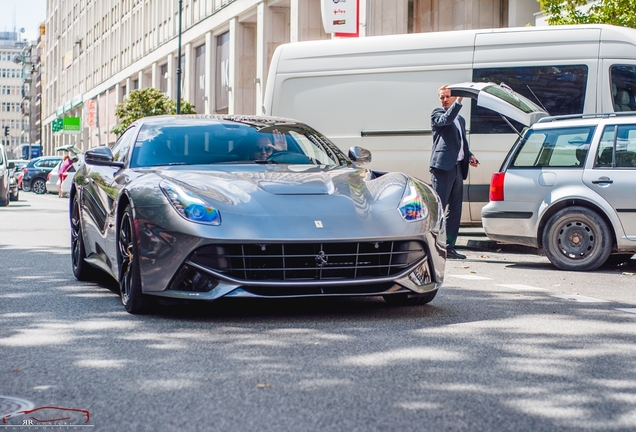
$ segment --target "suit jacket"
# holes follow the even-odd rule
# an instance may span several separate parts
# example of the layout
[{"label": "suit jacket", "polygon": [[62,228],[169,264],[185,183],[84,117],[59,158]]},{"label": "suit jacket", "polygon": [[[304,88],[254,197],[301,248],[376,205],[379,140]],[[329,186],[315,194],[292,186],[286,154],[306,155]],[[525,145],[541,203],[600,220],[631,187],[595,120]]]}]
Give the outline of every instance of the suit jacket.
[{"label": "suit jacket", "polygon": [[[431,115],[431,123],[433,138],[433,145],[431,153],[430,168],[434,168],[446,171],[449,171],[455,167],[460,148],[460,143],[463,143],[464,157],[461,163],[462,175],[465,180],[468,175],[470,157],[472,154],[469,150],[465,130],[465,119],[458,114],[462,106],[455,101],[447,111],[441,107],[434,109]],[[454,123],[456,117],[461,125],[461,132]]]}]

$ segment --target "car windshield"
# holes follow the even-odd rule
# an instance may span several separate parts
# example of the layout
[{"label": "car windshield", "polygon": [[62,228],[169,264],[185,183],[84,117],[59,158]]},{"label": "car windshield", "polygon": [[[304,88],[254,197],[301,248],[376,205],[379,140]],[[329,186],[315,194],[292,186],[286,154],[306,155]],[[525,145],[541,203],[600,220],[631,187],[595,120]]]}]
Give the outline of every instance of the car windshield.
[{"label": "car windshield", "polygon": [[186,165],[242,163],[309,164],[327,166],[347,165],[351,163],[341,151],[324,136],[303,124],[283,122],[239,122],[210,119],[179,119],[166,124],[147,123],[142,127],[136,140],[132,156],[131,167],[148,167],[166,165]]},{"label": "car windshield", "polygon": [[529,130],[517,146],[512,159],[511,167],[522,168],[539,168],[546,167],[579,168],[583,166],[595,128],[593,125],[583,127],[577,127]]}]

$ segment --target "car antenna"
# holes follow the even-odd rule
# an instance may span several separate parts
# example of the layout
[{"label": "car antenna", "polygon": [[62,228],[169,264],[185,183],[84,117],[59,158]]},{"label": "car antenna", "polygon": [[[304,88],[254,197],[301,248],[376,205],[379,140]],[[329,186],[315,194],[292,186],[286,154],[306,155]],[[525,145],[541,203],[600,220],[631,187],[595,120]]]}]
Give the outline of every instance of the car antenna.
[{"label": "car antenna", "polygon": [[528,89],[532,94],[537,101],[538,103],[545,112],[549,115],[549,113],[548,111],[537,96],[536,95],[529,85],[526,85]]},{"label": "car antenna", "polygon": [[523,138],[522,134],[518,131],[506,117],[500,113],[499,113],[502,118],[512,129],[520,138]]}]

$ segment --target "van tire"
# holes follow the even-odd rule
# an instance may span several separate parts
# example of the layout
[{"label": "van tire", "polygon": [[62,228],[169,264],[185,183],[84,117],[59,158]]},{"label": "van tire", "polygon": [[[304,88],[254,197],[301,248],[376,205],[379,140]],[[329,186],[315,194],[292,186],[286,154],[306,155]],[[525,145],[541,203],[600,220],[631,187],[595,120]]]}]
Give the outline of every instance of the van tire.
[{"label": "van tire", "polygon": [[611,233],[606,223],[600,215],[594,211],[584,207],[576,206],[565,208],[557,212],[548,220],[543,233],[543,246],[547,257],[554,266],[562,270],[585,271],[595,270],[606,262],[611,252],[612,242]]}]

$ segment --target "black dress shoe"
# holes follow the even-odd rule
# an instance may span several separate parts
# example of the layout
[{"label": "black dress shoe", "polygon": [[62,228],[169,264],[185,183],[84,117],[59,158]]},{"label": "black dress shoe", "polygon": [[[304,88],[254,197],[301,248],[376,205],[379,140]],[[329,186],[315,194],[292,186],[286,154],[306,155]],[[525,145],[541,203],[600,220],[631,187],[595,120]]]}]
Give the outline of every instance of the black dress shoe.
[{"label": "black dress shoe", "polygon": [[454,248],[450,248],[448,249],[447,250],[447,259],[466,259],[466,256],[457,252]]}]

